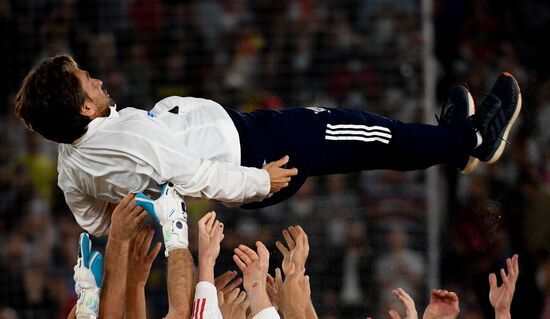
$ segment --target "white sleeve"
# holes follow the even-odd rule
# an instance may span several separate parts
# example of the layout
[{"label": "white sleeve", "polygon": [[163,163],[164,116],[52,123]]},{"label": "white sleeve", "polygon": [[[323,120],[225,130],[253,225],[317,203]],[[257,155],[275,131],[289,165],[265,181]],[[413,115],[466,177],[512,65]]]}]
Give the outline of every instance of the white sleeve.
[{"label": "white sleeve", "polygon": [[[185,146],[169,133],[156,126],[151,128],[148,132],[148,136],[136,135],[124,131],[116,133],[120,135],[128,134],[123,143],[116,143],[121,146],[120,151],[135,155],[139,172],[148,174],[160,184],[169,181],[173,182],[176,186],[176,190],[182,195],[196,197],[205,197],[227,203],[240,203],[264,199],[270,191],[269,173],[265,170],[256,168],[239,166],[227,163],[213,161],[201,158],[195,151]],[[139,150],[139,154],[135,154],[135,150]]]},{"label": "white sleeve", "polygon": [[87,195],[74,186],[64,187],[61,184],[61,178],[59,183],[64,193],[64,196],[67,204],[74,216],[78,224],[89,233],[95,236],[103,236],[108,234],[110,226],[110,217],[107,211],[107,208],[109,203],[103,200],[97,199]]},{"label": "white sleeve", "polygon": [[264,309],[257,313],[253,318],[254,319],[280,319],[280,317],[278,313],[274,307],[273,306]]},{"label": "white sleeve", "polygon": [[221,319],[223,318],[220,310],[218,304],[216,287],[210,283],[205,281],[200,281],[202,282],[197,283],[195,290],[194,303],[192,317],[192,319]]}]

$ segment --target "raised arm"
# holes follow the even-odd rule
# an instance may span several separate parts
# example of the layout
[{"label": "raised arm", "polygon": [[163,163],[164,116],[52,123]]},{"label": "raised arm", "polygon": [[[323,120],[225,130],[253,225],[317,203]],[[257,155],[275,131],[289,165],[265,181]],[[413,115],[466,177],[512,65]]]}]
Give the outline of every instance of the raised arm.
[{"label": "raised arm", "polygon": [[163,236],[165,247],[165,254],[168,258],[168,271],[167,286],[169,301],[169,311],[166,318],[191,318],[194,287],[195,285],[194,276],[194,265],[193,258],[188,248],[188,235],[187,214],[184,202],[174,189],[174,185],[170,184],[165,184],[162,189],[161,195],[158,199],[154,200],[140,193],[136,197],[136,203],[147,210],[152,217],[162,226]]},{"label": "raised arm", "polygon": [[508,275],[502,267],[500,271],[502,282],[501,286],[497,286],[497,277],[493,272],[489,276],[489,284],[490,288],[489,297],[490,302],[495,311],[495,319],[510,319],[511,315],[510,311],[516,284],[519,274],[519,267],[518,256],[516,253],[513,257],[506,260],[508,273]]},{"label": "raised arm", "polygon": [[250,316],[254,318],[280,318],[270,301],[266,289],[266,281],[269,264],[269,252],[262,242],[256,242],[257,252],[244,245],[234,249],[234,254],[233,259],[236,264],[243,273],[243,281],[246,292],[250,301],[250,307],[251,311]]},{"label": "raised arm", "polygon": [[216,213],[213,211],[205,214],[198,222],[199,244],[199,282],[203,281],[209,283],[214,286],[215,282],[214,273],[214,269],[215,263],[220,251],[220,244],[224,237],[223,230],[224,225],[216,219]]},{"label": "raised arm", "polygon": [[136,237],[132,238],[130,246],[129,261],[125,307],[126,318],[146,319],[146,313],[145,287],[150,271],[151,267],[161,248],[161,243],[156,243],[149,253],[154,234],[154,230],[150,227],[146,227],[139,232]]},{"label": "raised arm", "polygon": [[111,219],[111,227],[105,253],[104,280],[103,287],[101,294],[101,300],[100,317],[105,318],[111,318],[115,319],[124,317],[124,310],[126,294],[127,274],[129,247],[131,238],[137,234],[147,214],[148,213],[134,203],[134,194],[128,194],[114,210]]},{"label": "raised arm", "polygon": [[[304,270],[309,252],[309,243],[307,234],[299,224],[295,226],[291,226],[284,230],[283,231],[283,236],[286,242],[286,246],[279,241],[275,242],[277,247],[283,256],[282,270],[286,273],[291,263],[294,263],[297,270],[299,271]],[[308,296],[306,308],[306,319],[315,319],[318,317],[310,296],[311,292],[309,291]],[[307,289],[309,290],[309,278],[307,281]],[[270,292],[274,290],[270,288]]]}]

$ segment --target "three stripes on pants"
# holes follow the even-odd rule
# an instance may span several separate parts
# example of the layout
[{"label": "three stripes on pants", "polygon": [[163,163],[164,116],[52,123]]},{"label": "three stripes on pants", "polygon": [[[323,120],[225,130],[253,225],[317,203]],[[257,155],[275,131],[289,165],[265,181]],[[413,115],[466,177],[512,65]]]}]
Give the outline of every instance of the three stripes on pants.
[{"label": "three stripes on pants", "polygon": [[352,124],[336,124],[338,125],[327,124],[325,139],[330,140],[341,141],[345,140],[349,141],[376,142],[380,142],[385,144],[389,143],[392,137],[392,134],[389,128],[378,126],[371,126]]}]

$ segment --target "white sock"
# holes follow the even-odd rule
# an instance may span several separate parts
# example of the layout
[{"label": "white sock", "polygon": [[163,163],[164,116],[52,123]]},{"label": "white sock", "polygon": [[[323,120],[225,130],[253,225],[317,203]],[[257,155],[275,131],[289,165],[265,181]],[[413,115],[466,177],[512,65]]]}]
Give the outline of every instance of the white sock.
[{"label": "white sock", "polygon": [[479,147],[482,144],[483,140],[483,139],[480,133],[476,130],[476,136],[477,140],[475,148]]},{"label": "white sock", "polygon": [[163,231],[163,236],[165,244],[165,256],[168,257],[170,250],[177,249],[187,249],[189,244],[188,239],[188,227],[186,217],[185,219],[177,218],[179,219],[174,219],[162,227]]}]

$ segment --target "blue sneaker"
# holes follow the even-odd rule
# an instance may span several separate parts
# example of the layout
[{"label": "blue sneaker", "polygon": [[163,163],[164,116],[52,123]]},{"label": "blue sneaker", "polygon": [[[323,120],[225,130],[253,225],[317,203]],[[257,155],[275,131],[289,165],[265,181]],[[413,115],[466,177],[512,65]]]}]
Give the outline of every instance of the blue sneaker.
[{"label": "blue sneaker", "polygon": [[176,248],[188,248],[188,236],[187,217],[186,206],[183,200],[176,191],[173,184],[168,183],[163,185],[160,197],[154,200],[142,193],[136,194],[135,198],[136,204],[146,210],[163,228],[163,235],[167,254],[169,250]]},{"label": "blue sneaker", "polygon": [[[458,123],[464,121],[475,113],[475,104],[472,96],[466,87],[460,85],[456,85],[451,88],[449,97],[438,118],[436,114],[436,117],[440,126],[448,126],[454,123]],[[459,171],[464,174],[468,174],[474,171],[479,164],[479,160],[475,157],[469,156],[468,160],[464,163],[459,164],[458,167]]]},{"label": "blue sneaker", "polygon": [[520,89],[518,84],[514,77],[508,72],[503,72],[497,79],[477,110],[475,114],[471,117],[474,128],[479,132],[483,139],[482,144],[473,150],[472,155],[483,162],[492,163],[496,162],[502,154],[507,143],[507,139],[512,126],[517,119],[520,113],[522,105],[522,99]]}]

